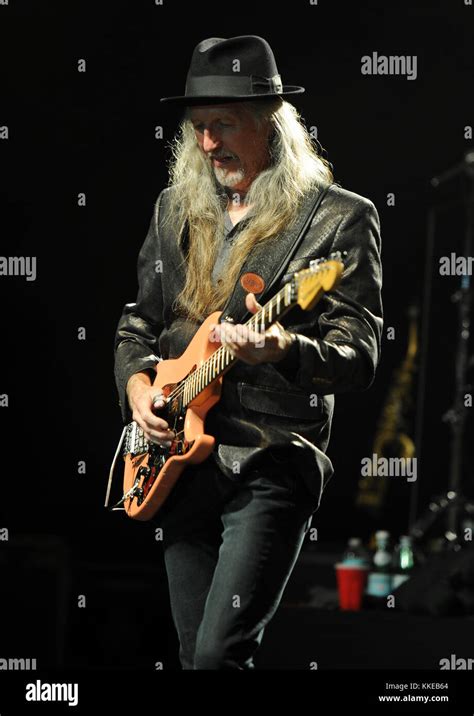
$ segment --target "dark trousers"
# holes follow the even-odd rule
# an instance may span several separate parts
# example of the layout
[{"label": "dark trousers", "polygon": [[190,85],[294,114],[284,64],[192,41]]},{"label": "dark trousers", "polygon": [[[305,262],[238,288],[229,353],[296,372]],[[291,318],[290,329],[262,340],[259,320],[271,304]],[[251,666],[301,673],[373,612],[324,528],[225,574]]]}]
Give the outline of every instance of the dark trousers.
[{"label": "dark trousers", "polygon": [[173,619],[180,642],[180,661],[184,669],[254,669],[253,658],[261,642],[265,627],[277,609],[317,507],[317,500],[308,490],[290,461],[276,462],[276,458],[268,457],[265,465],[242,477],[228,478],[218,468],[211,457],[200,465],[187,468],[154,520],[154,524],[163,528],[163,545]]}]

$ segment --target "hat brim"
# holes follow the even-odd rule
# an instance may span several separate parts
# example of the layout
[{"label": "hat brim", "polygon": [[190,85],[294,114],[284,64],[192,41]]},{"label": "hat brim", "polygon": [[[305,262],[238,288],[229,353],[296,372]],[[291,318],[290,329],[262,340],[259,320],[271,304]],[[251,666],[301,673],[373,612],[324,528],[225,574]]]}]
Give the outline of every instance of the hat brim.
[{"label": "hat brim", "polygon": [[185,106],[220,104],[224,104],[233,102],[252,101],[269,98],[284,97],[296,94],[300,94],[306,92],[304,87],[288,85],[283,87],[282,92],[275,93],[255,94],[250,95],[214,96],[216,95],[208,96],[177,96],[160,98],[160,102]]}]

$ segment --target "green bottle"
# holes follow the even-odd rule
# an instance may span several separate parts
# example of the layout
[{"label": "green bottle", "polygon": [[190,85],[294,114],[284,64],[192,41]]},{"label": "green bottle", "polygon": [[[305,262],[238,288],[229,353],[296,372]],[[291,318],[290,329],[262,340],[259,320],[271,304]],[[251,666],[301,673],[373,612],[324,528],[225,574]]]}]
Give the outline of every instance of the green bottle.
[{"label": "green bottle", "polygon": [[395,547],[393,562],[393,582],[392,586],[395,591],[398,587],[409,579],[414,568],[415,564],[414,554],[412,540],[410,536],[404,535],[400,537],[400,541],[396,548]]}]

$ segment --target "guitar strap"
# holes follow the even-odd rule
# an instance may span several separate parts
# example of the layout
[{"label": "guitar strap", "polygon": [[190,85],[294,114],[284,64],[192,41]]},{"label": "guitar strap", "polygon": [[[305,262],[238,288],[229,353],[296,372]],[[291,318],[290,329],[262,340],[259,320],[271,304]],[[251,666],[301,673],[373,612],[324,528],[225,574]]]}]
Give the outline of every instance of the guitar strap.
[{"label": "guitar strap", "polygon": [[278,237],[277,241],[272,243],[271,255],[269,251],[268,242],[264,242],[254,250],[250,254],[245,261],[232,293],[223,309],[219,322],[230,320],[235,323],[243,323],[252,315],[245,307],[245,297],[248,291],[242,286],[241,277],[247,273],[256,273],[264,282],[264,291],[256,297],[261,306],[268,301],[278,286],[290,261],[296,252],[312,222],[315,215],[329,189],[332,184],[328,184],[317,193],[316,197],[311,193],[304,200],[297,219],[289,230],[285,231]]}]

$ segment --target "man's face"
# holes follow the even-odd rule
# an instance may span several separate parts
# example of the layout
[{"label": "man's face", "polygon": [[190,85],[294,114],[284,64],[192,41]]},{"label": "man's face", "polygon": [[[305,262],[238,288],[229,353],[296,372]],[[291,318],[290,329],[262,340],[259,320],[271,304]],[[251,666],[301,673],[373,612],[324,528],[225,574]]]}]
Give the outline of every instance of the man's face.
[{"label": "man's face", "polygon": [[245,106],[245,103],[229,103],[216,106],[208,105],[191,108],[190,116],[199,145],[211,163],[218,183],[225,187],[229,187],[241,191],[247,191],[254,178],[269,164],[268,141],[270,126],[266,123],[258,127],[254,117]]}]

